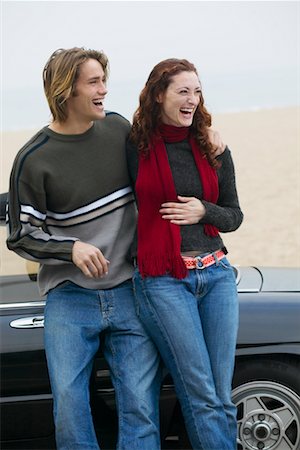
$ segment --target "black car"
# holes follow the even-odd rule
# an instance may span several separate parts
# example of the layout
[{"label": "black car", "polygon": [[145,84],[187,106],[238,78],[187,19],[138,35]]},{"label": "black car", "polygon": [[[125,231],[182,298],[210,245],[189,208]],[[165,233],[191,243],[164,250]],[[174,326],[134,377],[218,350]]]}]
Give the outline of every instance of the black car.
[{"label": "black car", "polygon": [[[240,324],[232,395],[238,411],[238,449],[249,450],[263,449],[268,450],[300,450],[300,272],[297,268],[235,267],[236,279],[239,293],[240,309]],[[0,306],[1,328],[1,446],[2,450],[15,449],[55,449],[51,394],[43,345],[43,317],[45,300],[39,297],[34,270],[28,263],[25,274],[1,274],[1,301]],[[101,436],[101,449],[115,449],[117,429],[114,394],[107,365],[99,348],[91,380],[91,403],[97,435]],[[186,433],[180,409],[174,392],[172,379],[166,370],[162,387],[160,404],[162,449],[191,449]],[[17,267],[20,258],[11,253]],[[2,209],[2,225],[4,220]]]}]

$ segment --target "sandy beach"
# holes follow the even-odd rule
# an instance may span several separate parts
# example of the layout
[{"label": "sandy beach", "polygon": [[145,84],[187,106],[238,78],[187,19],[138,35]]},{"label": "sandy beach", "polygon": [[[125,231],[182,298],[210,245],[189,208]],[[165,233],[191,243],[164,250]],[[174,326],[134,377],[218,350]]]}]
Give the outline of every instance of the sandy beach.
[{"label": "sandy beach", "polygon": [[[223,239],[229,251],[229,259],[234,264],[240,265],[300,267],[300,116],[300,107],[285,108],[233,113],[221,114],[213,116],[213,127],[220,131],[223,140],[230,148],[234,159],[239,196],[244,215],[244,221],[240,229],[233,233],[224,234]],[[8,188],[10,169],[16,153],[36,130],[27,130],[16,132],[2,132],[1,137],[1,166],[0,191],[5,192]],[[1,245],[0,249],[1,255],[0,274],[22,273],[27,263],[16,257],[5,248],[5,229],[1,226],[0,233]]]}]

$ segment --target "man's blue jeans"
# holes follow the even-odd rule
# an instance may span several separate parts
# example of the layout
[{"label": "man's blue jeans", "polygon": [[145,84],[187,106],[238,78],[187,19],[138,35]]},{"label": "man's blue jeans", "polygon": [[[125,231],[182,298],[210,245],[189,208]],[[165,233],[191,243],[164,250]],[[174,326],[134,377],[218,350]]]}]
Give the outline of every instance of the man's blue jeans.
[{"label": "man's blue jeans", "polygon": [[151,277],[142,278],[137,269],[134,275],[134,286],[136,297],[138,314],[161,353],[163,359],[173,378],[177,395],[179,399],[191,443],[194,449],[211,450],[231,450],[236,448],[236,409],[231,400],[231,390],[238,322],[238,305],[236,284],[233,270],[226,258],[216,264],[204,269],[189,270],[186,278],[179,280],[169,276]]},{"label": "man's blue jeans", "polygon": [[160,358],[156,349],[136,315],[132,284],[130,280],[112,289],[104,290],[91,290],[82,288],[70,282],[66,282],[49,292],[45,312],[45,346],[49,372],[54,401],[54,412],[57,446],[58,450],[99,450],[92,419],[89,401],[89,382],[94,358],[99,346],[99,333],[105,330],[105,342],[104,351],[106,359],[109,364],[116,395],[119,419],[119,427],[118,450],[155,450],[160,448],[158,408],[160,385]]}]

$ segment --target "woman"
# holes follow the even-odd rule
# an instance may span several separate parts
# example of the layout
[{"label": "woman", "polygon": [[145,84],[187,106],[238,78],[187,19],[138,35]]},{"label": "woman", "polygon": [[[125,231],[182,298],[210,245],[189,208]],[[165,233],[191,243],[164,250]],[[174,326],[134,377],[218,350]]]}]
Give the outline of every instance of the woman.
[{"label": "woman", "polygon": [[158,348],[173,378],[191,443],[194,449],[213,450],[231,450],[236,448],[236,411],[231,399],[231,389],[238,322],[238,303],[234,272],[226,257],[227,251],[218,232],[231,232],[239,227],[243,218],[239,205],[230,150],[226,148],[223,154],[216,158],[208,136],[211,118],[204,105],[201,87],[195,66],[186,60],[168,59],[156,65],[152,71],[140,96],[140,104],[135,114],[127,151],[130,174],[134,183],[139,213],[137,236],[137,264],[134,279],[138,314]]}]

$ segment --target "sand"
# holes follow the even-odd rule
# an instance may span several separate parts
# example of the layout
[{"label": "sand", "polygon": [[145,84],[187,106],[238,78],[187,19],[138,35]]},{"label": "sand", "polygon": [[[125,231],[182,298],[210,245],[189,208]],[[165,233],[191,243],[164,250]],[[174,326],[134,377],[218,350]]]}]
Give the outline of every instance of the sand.
[{"label": "sand", "polygon": [[[223,239],[228,249],[230,262],[237,265],[300,267],[300,114],[300,107],[284,108],[214,115],[213,120],[213,127],[220,131],[223,140],[230,148],[234,159],[240,204],[244,213],[244,222],[236,232],[223,234]],[[0,191],[4,193],[8,188],[10,169],[16,152],[33,134],[35,130],[14,132],[5,132],[1,134],[1,166]],[[0,249],[1,255],[0,274],[20,273],[33,267],[14,255],[5,248],[5,229],[1,226],[0,233],[1,245]]]},{"label": "sand", "polygon": [[300,109],[296,107],[221,115],[214,118],[213,126],[220,131],[222,137],[232,151],[236,172],[237,183],[240,202],[244,215],[244,222],[238,230],[223,236],[229,250],[231,263],[242,265],[300,267]]}]

